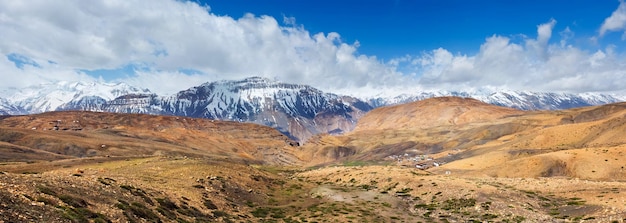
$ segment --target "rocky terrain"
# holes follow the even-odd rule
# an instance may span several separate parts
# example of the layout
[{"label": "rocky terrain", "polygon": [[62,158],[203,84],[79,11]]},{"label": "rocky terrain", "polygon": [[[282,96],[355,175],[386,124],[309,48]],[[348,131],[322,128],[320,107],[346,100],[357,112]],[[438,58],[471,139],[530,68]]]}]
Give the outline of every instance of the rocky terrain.
[{"label": "rocky terrain", "polygon": [[522,111],[488,104],[469,98],[443,97],[372,110],[359,120],[354,131],[340,135],[320,134],[302,146],[273,128],[252,124],[183,117],[84,112],[55,112],[23,116],[3,116],[0,120],[0,218],[6,222],[622,222],[626,221],[626,175],[624,171],[626,144],[626,103],[553,111]]},{"label": "rocky terrain", "polygon": [[240,80],[225,80],[209,82],[180,91],[174,94],[161,95],[123,83],[83,82],[68,82],[46,83],[25,88],[0,91],[0,115],[15,115],[34,114],[52,111],[90,111],[177,116],[254,123],[272,127],[302,144],[315,135],[324,133],[336,135],[351,131],[362,116],[373,108],[409,103],[430,98],[446,96],[470,97],[489,104],[525,110],[555,110],[613,103],[626,100],[623,95],[592,93],[577,94],[567,93],[494,90],[454,91],[439,90],[435,91],[407,91],[399,95],[381,90],[374,96],[357,95],[349,96],[325,92],[308,85],[286,83],[261,77],[251,77]]},{"label": "rocky terrain", "polygon": [[[301,155],[314,163],[323,163],[322,159],[338,161],[353,160],[413,160],[415,164],[425,164],[431,166],[435,163],[442,164],[438,169],[458,170],[464,174],[516,177],[562,176],[601,179],[624,179],[621,162],[615,159],[624,153],[626,137],[623,133],[626,129],[626,104],[622,103],[555,111],[522,111],[490,105],[473,99],[450,97],[442,97],[396,106],[375,109],[363,117],[353,132],[340,136],[321,135],[310,142],[309,149],[303,149],[310,153]],[[322,156],[329,151],[346,151],[342,157]],[[591,163],[599,168],[593,172],[584,170],[592,168]],[[522,172],[517,166],[527,168]],[[423,162],[425,157],[429,157],[428,162]],[[604,161],[609,159],[616,162]]]},{"label": "rocky terrain", "polygon": [[5,116],[0,119],[0,151],[3,155],[0,160],[10,162],[26,162],[38,159],[53,160],[72,158],[101,157],[133,157],[165,155],[226,158],[254,163],[281,164],[292,164],[300,162],[288,152],[297,146],[296,142],[272,128],[253,124],[181,117],[91,112],[53,112],[26,116]]},{"label": "rocky terrain", "polygon": [[373,107],[357,98],[326,93],[307,85],[289,84],[258,77],[251,77],[242,80],[209,82],[184,90],[172,95],[158,95],[146,89],[141,89],[124,84],[65,82],[45,84],[24,89],[8,95],[6,100],[0,93],[0,115],[5,114],[17,115],[26,114],[34,114],[51,111],[88,111],[176,116],[253,123],[269,126],[302,143],[312,136],[321,133],[338,134],[352,130],[360,117]]}]

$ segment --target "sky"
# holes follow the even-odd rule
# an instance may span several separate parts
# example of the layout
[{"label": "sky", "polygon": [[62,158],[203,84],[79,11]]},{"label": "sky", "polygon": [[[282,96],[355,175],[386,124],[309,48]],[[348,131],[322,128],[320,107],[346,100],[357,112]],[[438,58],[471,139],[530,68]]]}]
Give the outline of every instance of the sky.
[{"label": "sky", "polygon": [[364,97],[432,90],[454,90],[473,91],[514,90],[580,93],[595,92],[625,95],[626,71],[626,3],[622,0],[593,1],[589,0],[516,1],[488,0],[346,0],[342,1],[228,0],[185,1],[181,0],[96,0],[90,1],[72,0],[52,1],[42,0],[22,1],[0,0],[0,89],[9,90],[54,81],[80,81],[125,82],[166,96],[209,81],[242,79],[253,75],[290,83],[307,84],[325,91]]}]

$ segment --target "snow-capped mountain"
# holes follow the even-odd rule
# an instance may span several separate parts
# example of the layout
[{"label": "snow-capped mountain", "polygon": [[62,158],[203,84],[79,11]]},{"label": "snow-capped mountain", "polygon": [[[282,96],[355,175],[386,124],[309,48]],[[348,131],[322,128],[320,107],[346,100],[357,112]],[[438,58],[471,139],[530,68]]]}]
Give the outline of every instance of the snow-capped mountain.
[{"label": "snow-capped mountain", "polygon": [[115,84],[100,83],[64,82],[40,85],[22,89],[4,101],[0,100],[0,114],[12,114],[39,113],[48,111],[71,110],[80,110],[184,116],[257,123],[273,127],[297,140],[303,141],[317,133],[340,133],[352,130],[358,119],[366,112],[372,109],[370,105],[356,98],[326,93],[306,85],[287,84],[257,77],[253,77],[238,81],[221,81],[208,83],[182,91],[172,96],[159,96],[149,91],[133,87],[123,83]]},{"label": "snow-capped mountain", "polygon": [[159,96],[155,94],[129,94],[118,97],[113,100],[109,101],[102,106],[102,111],[112,112],[119,113],[139,113],[144,114],[167,115],[172,115],[172,114],[165,112],[162,106],[164,98]]},{"label": "snow-capped mountain", "polygon": [[536,92],[521,92],[509,91],[507,92],[498,92],[483,96],[476,96],[476,99],[492,104],[497,105],[511,107],[524,110],[550,110],[565,109],[588,106],[612,103],[623,101],[620,99],[610,95],[600,94],[582,94],[560,93]]},{"label": "snow-capped mountain", "polygon": [[373,108],[366,103],[355,98],[327,93],[306,85],[287,84],[258,77],[253,77],[238,81],[222,81],[207,83],[180,92],[172,96],[161,98],[155,95],[137,94],[119,97],[103,106],[103,111],[159,114],[194,117],[255,123],[273,127],[297,140],[303,141],[316,134],[323,133],[339,133],[352,130],[358,119],[366,112]]},{"label": "snow-capped mountain", "polygon": [[62,81],[62,82],[42,84],[22,89],[7,99],[13,105],[19,108],[25,113],[39,113],[48,111],[63,110],[84,110],[101,111],[100,107],[108,101],[120,96],[135,93],[149,93],[150,91],[146,89],[140,89],[124,83],[118,83],[114,84],[95,82],[90,83],[78,82],[68,82]]},{"label": "snow-capped mountain", "polygon": [[0,98],[0,115],[5,115],[16,114],[20,112],[19,109],[14,106],[7,100],[3,98]]},{"label": "snow-capped mountain", "polygon": [[63,110],[80,110],[184,116],[256,123],[272,127],[299,141],[303,141],[318,133],[337,134],[352,130],[360,117],[373,108],[382,106],[405,103],[441,96],[471,97],[492,104],[526,110],[549,109],[563,109],[625,101],[626,97],[593,93],[576,94],[521,91],[482,91],[466,92],[444,91],[424,91],[389,97],[377,97],[364,99],[327,93],[307,85],[289,84],[258,77],[252,77],[243,80],[210,82],[167,96],[162,96],[122,83],[115,84],[101,83],[63,82],[39,85],[19,90],[14,94],[0,98],[0,115],[11,115]]},{"label": "snow-capped mountain", "polygon": [[412,94],[404,94],[393,97],[377,97],[366,99],[370,105],[377,107],[389,105],[400,104],[436,97],[447,96],[469,97],[491,104],[525,110],[551,110],[566,109],[578,107],[598,105],[624,101],[624,99],[617,96],[606,94],[584,93],[580,94],[564,93],[539,92],[521,91],[503,91],[493,92],[485,91],[469,92],[447,91],[425,91]]}]

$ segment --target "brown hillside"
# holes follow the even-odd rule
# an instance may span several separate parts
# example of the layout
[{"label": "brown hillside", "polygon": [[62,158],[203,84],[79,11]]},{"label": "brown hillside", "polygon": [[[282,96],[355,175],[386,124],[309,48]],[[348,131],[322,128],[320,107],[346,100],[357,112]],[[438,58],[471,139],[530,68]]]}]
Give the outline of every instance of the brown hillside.
[{"label": "brown hillside", "polygon": [[412,129],[427,128],[448,125],[462,125],[467,123],[492,120],[506,116],[520,114],[524,112],[509,108],[490,105],[471,98],[449,97],[438,97],[410,103],[374,109],[361,118],[358,123],[354,131],[359,131],[375,129]]},{"label": "brown hillside", "polygon": [[[626,183],[626,103],[621,103],[559,111],[545,111],[523,112],[488,106],[473,100],[454,98],[439,99],[375,110],[360,120],[356,131],[341,136],[321,135],[314,138],[300,150],[299,157],[318,169],[299,174],[307,179],[322,182],[331,182],[348,187],[373,188],[379,192],[411,197],[413,208],[406,211],[417,215],[427,222],[477,221],[484,222],[626,222],[626,197],[623,193]],[[472,213],[478,210],[482,213],[476,215]]]},{"label": "brown hillside", "polygon": [[112,156],[119,157],[162,155],[181,155],[229,158],[249,162],[284,164],[298,162],[289,152],[297,144],[274,129],[260,125],[178,117],[88,112],[53,112],[35,115],[23,116],[9,116],[0,118],[0,151],[3,161],[53,160],[71,158]]},{"label": "brown hillside", "polygon": [[[366,115],[359,123],[356,131],[342,136],[319,136],[307,144],[299,155],[304,160],[308,160],[313,165],[362,161],[378,163],[383,162],[412,166],[419,165],[439,173],[450,172],[477,176],[530,177],[562,176],[590,179],[615,179],[626,180],[623,157],[626,153],[626,103],[622,103],[560,111],[548,111],[524,112],[486,105],[472,99],[452,98],[438,98],[410,104],[383,108]],[[383,114],[388,114],[389,118],[385,119]]]},{"label": "brown hillside", "polygon": [[[318,135],[301,148],[274,129],[257,125],[175,117],[79,112],[57,112],[38,115],[0,118],[0,221],[13,222],[625,222],[626,218],[624,157],[626,150],[626,103],[559,111],[522,112],[485,105],[469,99],[441,98],[414,112],[431,118],[425,120],[411,119],[420,125],[392,125],[362,129],[342,136]],[[403,116],[387,111],[396,121]],[[438,108],[442,111],[441,119],[436,116]]]},{"label": "brown hillside", "polygon": [[440,153],[453,149],[466,148],[524,129],[530,128],[530,122],[510,123],[516,117],[526,112],[487,104],[474,99],[454,97],[439,97],[401,105],[378,108],[368,113],[360,120],[354,131],[342,136],[321,135],[310,140],[299,155],[303,160],[310,160],[311,164],[317,164],[331,162],[344,159],[345,152],[341,153],[340,150],[353,150],[351,159],[381,160],[388,156],[407,153],[417,155]]}]

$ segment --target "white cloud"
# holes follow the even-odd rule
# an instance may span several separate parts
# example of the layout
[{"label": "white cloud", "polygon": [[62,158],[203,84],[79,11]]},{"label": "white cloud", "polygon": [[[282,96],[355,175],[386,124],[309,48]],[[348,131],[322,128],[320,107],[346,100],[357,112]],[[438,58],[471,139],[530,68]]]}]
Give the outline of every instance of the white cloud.
[{"label": "white cloud", "polygon": [[293,26],[297,26],[296,18],[294,17],[290,17],[283,15],[283,23],[287,25]]},{"label": "white cloud", "polygon": [[[205,75],[194,75],[193,80],[237,79],[254,75],[275,78],[288,82],[306,83],[328,90],[361,87],[369,85],[404,83],[402,75],[373,56],[357,54],[358,42],[351,44],[342,42],[338,33],[323,33],[311,34],[301,26],[296,26],[294,18],[289,18],[290,26],[280,26],[274,17],[248,14],[238,19],[227,16],[218,16],[209,12],[209,8],[200,6],[194,3],[169,0],[156,0],[148,2],[136,0],[84,1],[70,1],[65,4],[42,0],[27,3],[16,1],[0,1],[1,34],[3,39],[0,43],[0,52],[5,55],[15,53],[37,60],[50,60],[69,70],[85,70],[116,69],[137,63],[151,65],[155,76],[171,80],[167,89],[158,85],[152,87],[153,91],[170,93],[176,83],[181,90],[190,84],[177,71],[181,69],[190,69],[200,71]],[[129,80],[148,78],[147,74],[142,74]],[[10,71],[20,73],[26,71]]]},{"label": "white cloud", "polygon": [[626,77],[626,62],[624,55],[615,53],[612,47],[594,52],[588,52],[570,45],[566,42],[575,34],[568,28],[561,33],[561,40],[556,44],[549,43],[556,20],[538,26],[536,39],[526,39],[523,44],[512,42],[508,37],[494,36],[487,38],[476,55],[455,55],[444,49],[433,50],[417,58],[413,58],[414,72],[423,74],[419,81],[423,88],[442,88],[456,90],[467,90],[483,88],[488,89],[503,89],[545,91],[584,92],[614,92],[623,91],[621,84]]},{"label": "white cloud", "polygon": [[537,27],[537,39],[530,39],[526,41],[527,48],[535,54],[535,56],[545,60],[548,55],[546,51],[547,49],[548,42],[552,35],[552,31],[556,23],[556,20],[552,19],[547,23],[542,24]]},{"label": "white cloud", "polygon": [[624,0],[620,0],[620,3],[617,9],[612,13],[610,17],[606,18],[600,28],[599,33],[600,31],[600,36],[603,36],[606,32],[611,31],[618,31],[626,29],[626,4]]},{"label": "white cloud", "polygon": [[96,81],[96,79],[83,73],[64,67],[49,61],[42,61],[44,60],[35,61],[37,64],[22,64],[19,69],[14,62],[4,59],[0,59],[0,85],[0,97],[9,95],[17,90],[17,89],[49,82],[61,80],[78,81]]},{"label": "white cloud", "polygon": [[174,71],[160,71],[148,70],[146,71],[136,71],[136,75],[119,81],[127,83],[133,86],[139,86],[150,89],[157,89],[160,91],[155,93],[165,94],[166,95],[173,94],[182,90],[207,82],[207,76],[198,74],[186,74]]},{"label": "white cloud", "polygon": [[560,38],[561,36],[560,45],[561,47],[565,47],[567,45],[568,41],[574,37],[574,33],[570,28],[568,25],[563,31],[559,32]]},{"label": "white cloud", "polygon": [[[136,70],[133,75],[107,78],[127,82],[163,94],[170,94],[204,82],[225,79],[239,79],[251,76],[262,76],[287,82],[309,84],[320,89],[341,93],[370,95],[377,94],[386,89],[446,89],[507,88],[519,90],[564,91],[616,91],[623,87],[618,84],[626,78],[626,58],[610,48],[589,52],[568,44],[575,34],[568,28],[561,32],[561,40],[558,45],[550,43],[556,19],[537,26],[537,37],[515,42],[506,37],[495,35],[487,38],[476,55],[468,55],[450,52],[444,48],[383,61],[376,57],[358,53],[359,42],[344,43],[338,33],[312,33],[295,23],[295,18],[282,18],[287,25],[282,27],[273,17],[248,14],[240,18],[212,14],[208,6],[200,6],[193,2],[165,0],[142,1],[138,0],[68,1],[63,4],[53,1],[35,0],[27,2],[15,1],[0,1],[0,55],[0,88],[18,87],[53,80],[95,80],[80,70],[116,70],[138,63],[148,68]],[[603,25],[600,32],[623,29],[623,22],[617,18],[624,13],[626,6],[622,1],[619,7]],[[22,70],[7,58],[11,54],[21,55],[40,66],[24,64]],[[179,70],[195,70],[200,74],[185,74]]]}]

